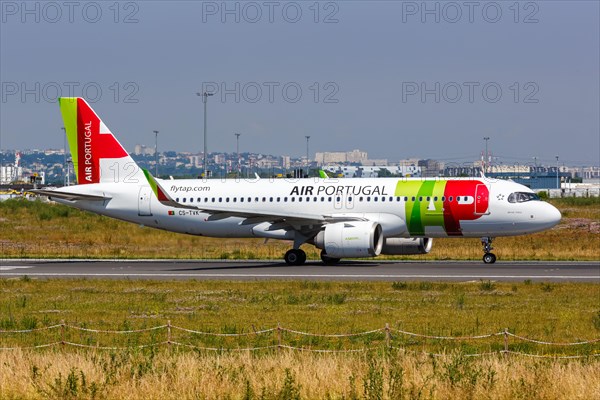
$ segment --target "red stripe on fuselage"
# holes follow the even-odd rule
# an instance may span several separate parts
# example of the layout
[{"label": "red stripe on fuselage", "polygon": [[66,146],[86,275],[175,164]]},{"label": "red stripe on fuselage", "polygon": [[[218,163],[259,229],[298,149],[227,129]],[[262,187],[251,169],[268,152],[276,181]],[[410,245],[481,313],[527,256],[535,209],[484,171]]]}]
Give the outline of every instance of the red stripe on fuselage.
[{"label": "red stripe on fuselage", "polygon": [[[445,187],[444,194],[445,198],[444,205],[444,225],[446,232],[449,236],[461,236],[462,232],[460,224],[460,221],[471,220],[476,220],[482,216],[475,213],[475,202],[480,202],[477,205],[477,209],[483,213],[487,211],[489,203],[489,192],[486,186],[481,181],[471,180],[449,180]],[[456,198],[465,196],[469,196],[475,199],[474,203],[466,204],[461,204]],[[481,197],[479,200],[476,197],[476,191],[477,185],[482,185],[479,190],[486,195]],[[452,197],[452,201],[449,201],[450,197]]]}]

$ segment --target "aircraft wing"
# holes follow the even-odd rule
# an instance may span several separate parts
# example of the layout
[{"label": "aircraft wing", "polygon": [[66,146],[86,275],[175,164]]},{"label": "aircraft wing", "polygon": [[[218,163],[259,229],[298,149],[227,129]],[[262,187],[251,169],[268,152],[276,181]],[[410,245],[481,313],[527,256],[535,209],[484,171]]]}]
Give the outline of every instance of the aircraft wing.
[{"label": "aircraft wing", "polygon": [[143,170],[158,200],[164,205],[176,208],[199,210],[212,214],[209,220],[215,220],[235,216],[255,220],[253,221],[262,220],[267,221],[282,220],[299,224],[322,224],[335,222],[352,221],[360,221],[366,219],[356,216],[312,213],[284,212],[280,212],[273,210],[266,211],[250,210],[232,204],[222,205],[211,204],[211,205],[194,206],[187,204],[183,204],[174,200],[162,187],[147,170]]},{"label": "aircraft wing", "polygon": [[36,194],[46,196],[50,199],[55,198],[71,201],[81,200],[92,201],[102,201],[111,199],[111,197],[100,195],[86,194],[63,191],[51,189],[35,189],[28,191]]}]

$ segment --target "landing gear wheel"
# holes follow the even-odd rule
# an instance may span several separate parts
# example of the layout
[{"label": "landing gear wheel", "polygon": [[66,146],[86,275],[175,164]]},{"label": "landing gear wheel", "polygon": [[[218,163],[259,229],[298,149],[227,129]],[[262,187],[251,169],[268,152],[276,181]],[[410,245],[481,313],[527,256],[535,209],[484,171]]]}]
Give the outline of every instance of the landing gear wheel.
[{"label": "landing gear wheel", "polygon": [[491,253],[486,253],[483,257],[483,262],[487,264],[492,264],[496,262],[496,258],[495,254]]},{"label": "landing gear wheel", "polygon": [[297,249],[291,249],[286,252],[286,253],[284,257],[285,262],[289,265],[301,265],[305,263],[306,259],[306,254],[303,250]]},{"label": "landing gear wheel", "polygon": [[492,248],[493,250],[492,244],[493,238],[491,237],[483,237],[482,236],[481,241],[483,248],[484,253],[485,253],[483,257],[483,262],[486,264],[492,264],[496,262],[496,258],[495,254],[491,253]]},{"label": "landing gear wheel", "polygon": [[324,264],[329,265],[333,265],[338,264],[341,259],[339,258],[335,258],[327,256],[325,250],[322,250],[320,256]]}]

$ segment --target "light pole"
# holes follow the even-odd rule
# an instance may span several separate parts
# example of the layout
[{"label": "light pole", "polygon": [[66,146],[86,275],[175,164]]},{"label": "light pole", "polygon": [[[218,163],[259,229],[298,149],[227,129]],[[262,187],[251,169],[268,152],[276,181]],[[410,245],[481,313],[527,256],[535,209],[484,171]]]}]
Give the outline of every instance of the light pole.
[{"label": "light pole", "polygon": [[64,126],[60,128],[63,132],[63,140],[64,138],[63,147],[63,166],[62,170],[63,176],[63,186],[67,186],[67,178],[65,172],[67,158],[66,153],[66,129]]},{"label": "light pole", "polygon": [[239,138],[241,135],[240,133],[236,133],[234,134],[236,137],[236,151],[237,159],[238,175],[238,179],[241,175],[241,166],[240,162],[239,145]]},{"label": "light pole", "polygon": [[555,156],[557,164],[556,165],[556,181],[557,189],[561,189],[560,185],[559,176],[559,156],[557,155]]},{"label": "light pole", "polygon": [[208,179],[207,166],[207,100],[208,96],[213,96],[215,93],[210,93],[206,92],[201,93],[197,92],[197,96],[202,96],[204,105],[204,151],[203,153],[204,179]]},{"label": "light pole", "polygon": [[155,176],[158,177],[158,150],[157,143],[159,130],[154,130],[153,132],[155,135]]},{"label": "light pole", "polygon": [[483,138],[485,141],[485,154],[484,169],[484,173],[487,173],[488,171],[488,162],[489,158],[488,151],[488,142],[490,138],[491,137],[485,137]]},{"label": "light pole", "polygon": [[307,142],[306,147],[306,156],[307,170],[306,174],[308,177],[309,171],[309,140],[311,136],[305,136]]}]

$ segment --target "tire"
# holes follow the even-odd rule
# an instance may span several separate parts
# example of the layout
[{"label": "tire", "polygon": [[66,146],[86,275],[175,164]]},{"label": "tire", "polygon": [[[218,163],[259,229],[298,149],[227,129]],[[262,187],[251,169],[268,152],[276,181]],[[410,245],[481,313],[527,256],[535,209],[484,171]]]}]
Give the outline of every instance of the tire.
[{"label": "tire", "polygon": [[306,260],[306,256],[305,252],[299,249],[291,249],[286,252],[286,253],[284,257],[285,262],[289,265],[300,265],[304,264]]},{"label": "tire", "polygon": [[492,253],[486,253],[483,257],[483,262],[486,264],[492,264],[496,262],[496,256]]}]

